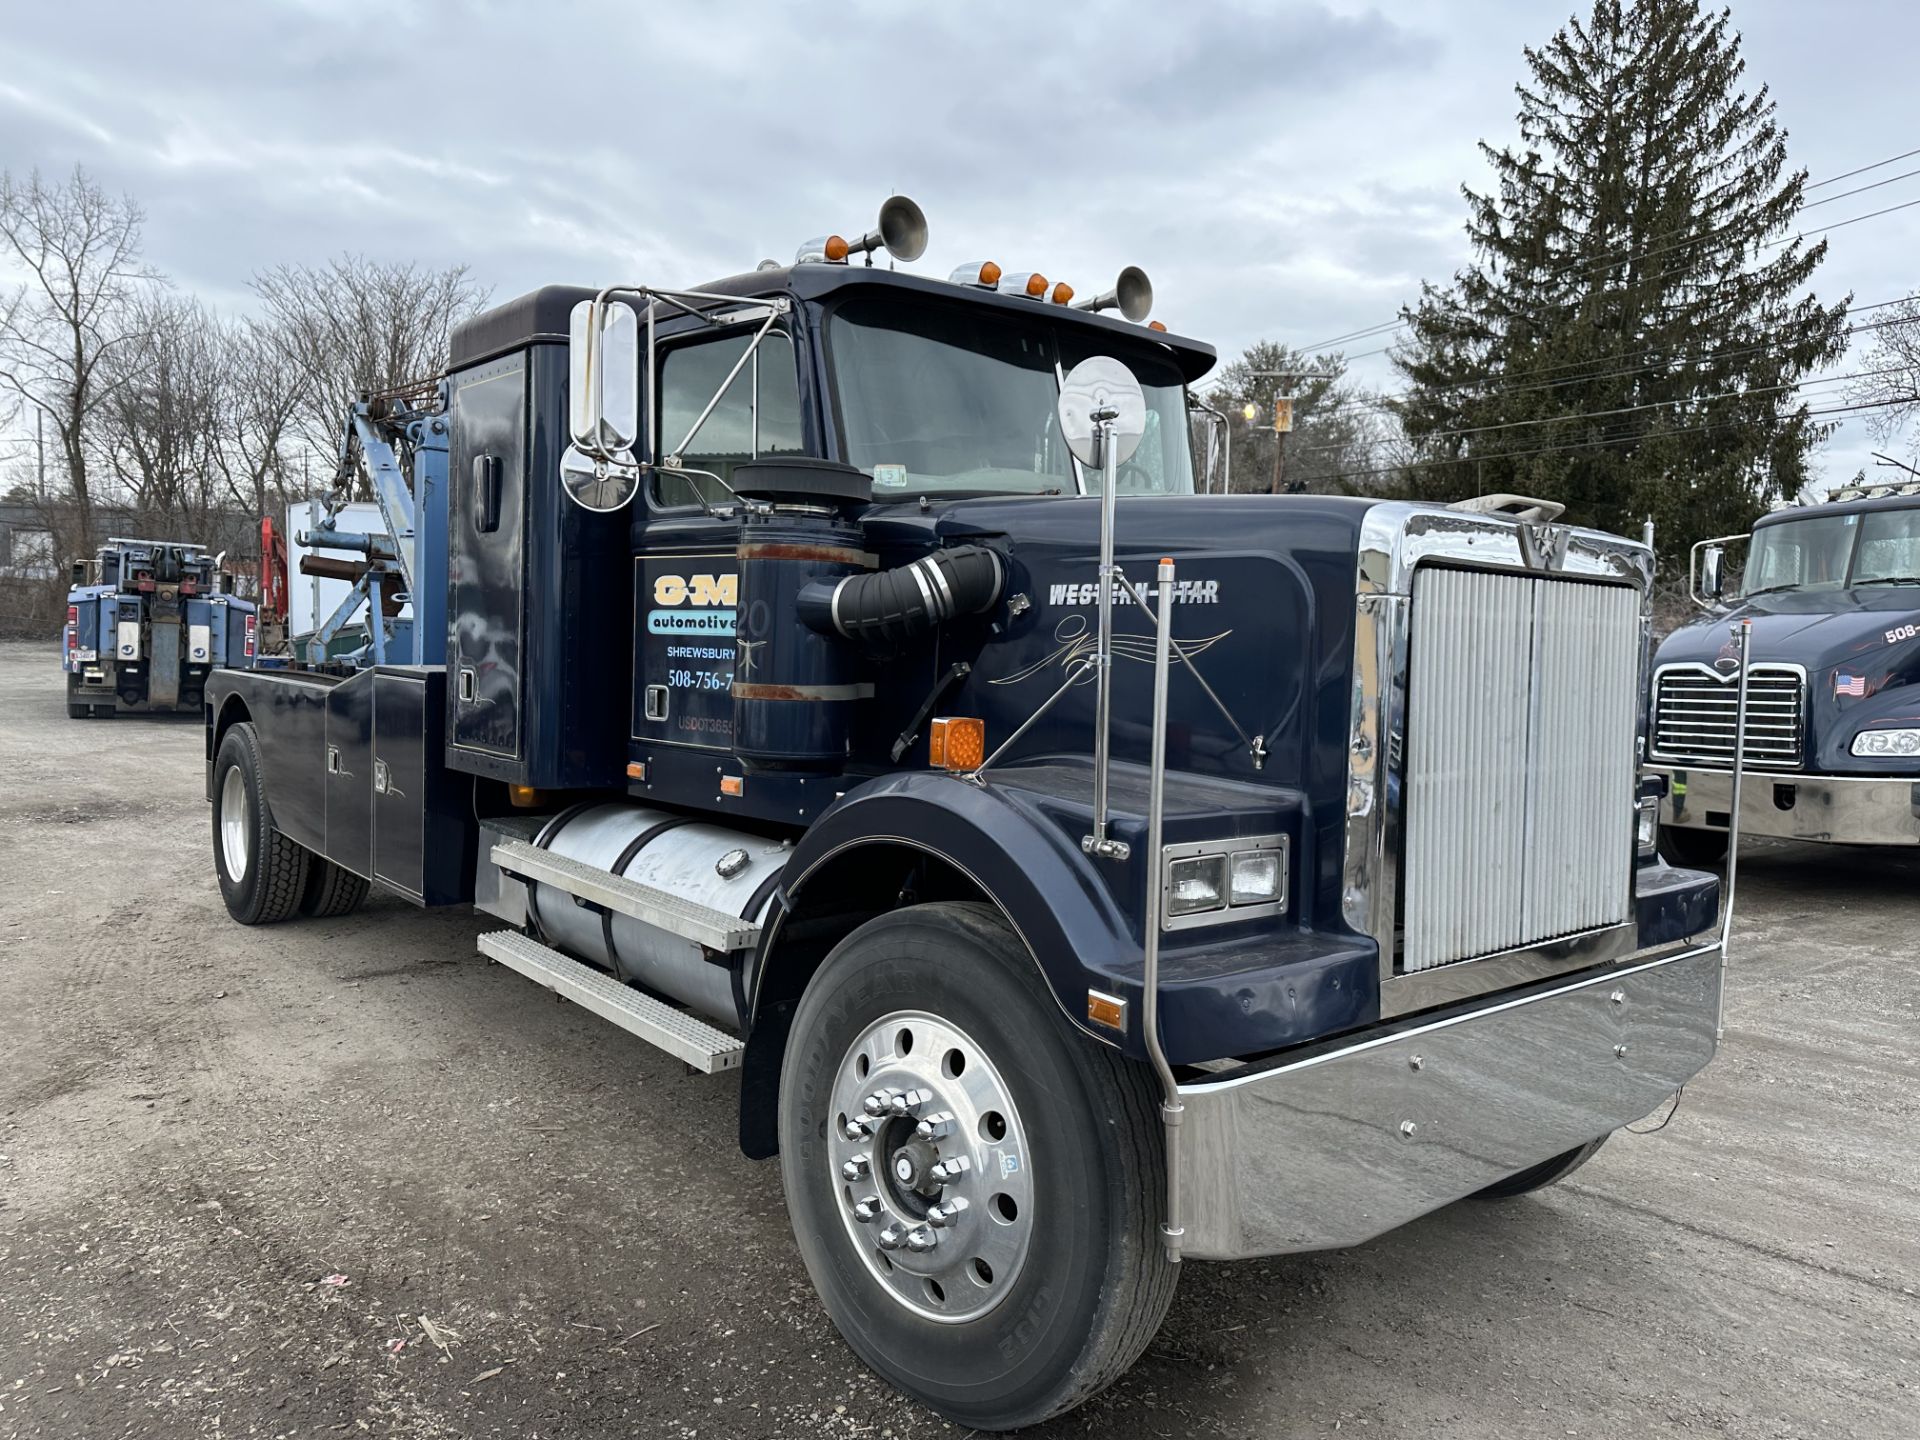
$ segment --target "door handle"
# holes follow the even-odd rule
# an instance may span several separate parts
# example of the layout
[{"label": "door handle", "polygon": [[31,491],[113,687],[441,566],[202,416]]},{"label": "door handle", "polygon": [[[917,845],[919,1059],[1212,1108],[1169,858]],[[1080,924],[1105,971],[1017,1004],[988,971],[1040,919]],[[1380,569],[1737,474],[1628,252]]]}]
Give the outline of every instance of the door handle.
[{"label": "door handle", "polygon": [[502,469],[500,456],[481,455],[475,457],[472,464],[477,529],[482,533],[492,533],[498,530],[500,518]]}]

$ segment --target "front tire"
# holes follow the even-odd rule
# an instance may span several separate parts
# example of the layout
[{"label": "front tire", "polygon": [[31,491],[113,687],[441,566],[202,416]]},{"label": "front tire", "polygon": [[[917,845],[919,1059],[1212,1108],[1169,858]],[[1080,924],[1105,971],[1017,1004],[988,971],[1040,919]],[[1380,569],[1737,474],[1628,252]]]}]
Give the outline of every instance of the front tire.
[{"label": "front tire", "polygon": [[1601,1147],[1609,1136],[1603,1135],[1588,1143],[1522,1171],[1476,1193],[1475,1199],[1492,1200],[1515,1198],[1557,1183],[1585,1164]]},{"label": "front tire", "polygon": [[1660,854],[1683,867],[1705,869],[1717,867],[1725,861],[1728,853],[1728,831],[1663,826],[1660,831],[1658,845]]},{"label": "front tire", "polygon": [[1080,1404],[1122,1374],[1158,1331],[1179,1274],[1161,1248],[1165,1168],[1158,1088],[1149,1071],[1072,1029],[1020,941],[992,908],[972,903],[912,906],[866,923],[835,948],[806,990],[794,1018],[779,1091],[782,1173],[799,1249],[828,1312],[848,1344],[884,1379],[960,1425],[995,1431],[1033,1424]]},{"label": "front tire", "polygon": [[232,727],[222,739],[214,767],[212,821],[214,858],[223,899],[232,918],[244,925],[275,923],[290,918],[298,909],[308,880],[309,852],[276,830],[265,800],[262,763],[254,727],[245,721]]}]

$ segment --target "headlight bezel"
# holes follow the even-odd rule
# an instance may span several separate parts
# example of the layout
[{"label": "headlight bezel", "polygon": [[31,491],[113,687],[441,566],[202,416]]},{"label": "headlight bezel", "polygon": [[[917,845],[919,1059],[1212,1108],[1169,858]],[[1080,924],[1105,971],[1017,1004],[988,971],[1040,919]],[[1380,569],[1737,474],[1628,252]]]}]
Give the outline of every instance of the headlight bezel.
[{"label": "headlight bezel", "polygon": [[[1902,726],[1885,726],[1860,730],[1849,744],[1849,754],[1855,758],[1886,760],[1920,759],[1920,727]],[[1882,742],[1882,748],[1861,749],[1863,742]],[[1896,743],[1903,748],[1884,748]]]},{"label": "headlight bezel", "polygon": [[[1168,931],[1284,915],[1290,904],[1290,836],[1284,833],[1245,837],[1232,837],[1164,846],[1160,856],[1161,930]],[[1217,874],[1217,892],[1214,904],[1175,911],[1175,881],[1192,876],[1199,867],[1194,862],[1211,862],[1207,867]],[[1236,903],[1236,876],[1244,873],[1251,893],[1257,872],[1271,872],[1271,898],[1263,899],[1254,892]]]}]

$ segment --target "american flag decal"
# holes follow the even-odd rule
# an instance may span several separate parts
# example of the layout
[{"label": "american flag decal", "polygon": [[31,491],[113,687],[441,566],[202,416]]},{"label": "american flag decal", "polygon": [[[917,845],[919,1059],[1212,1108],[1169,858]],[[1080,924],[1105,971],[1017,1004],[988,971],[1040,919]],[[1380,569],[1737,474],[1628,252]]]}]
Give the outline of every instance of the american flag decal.
[{"label": "american flag decal", "polygon": [[1852,675],[1845,672],[1836,672],[1834,680],[1834,694],[1859,698],[1864,698],[1868,692],[1867,682],[1864,676]]}]

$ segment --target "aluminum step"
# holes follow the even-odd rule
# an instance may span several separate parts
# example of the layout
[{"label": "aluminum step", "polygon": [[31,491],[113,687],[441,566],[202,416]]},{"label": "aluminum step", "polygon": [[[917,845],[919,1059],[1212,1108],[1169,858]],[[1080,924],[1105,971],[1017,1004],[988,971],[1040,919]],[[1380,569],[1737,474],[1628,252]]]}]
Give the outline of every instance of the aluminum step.
[{"label": "aluminum step", "polygon": [[745,1044],[735,1037],[513,930],[484,933],[478,939],[479,951],[703,1072],[712,1073],[740,1067]]},{"label": "aluminum step", "polygon": [[489,853],[493,864],[510,873],[554,887],[579,898],[629,916],[677,936],[723,953],[749,949],[758,943],[760,927],[733,914],[686,899],[664,889],[648,886],[520,841],[496,842]]}]

